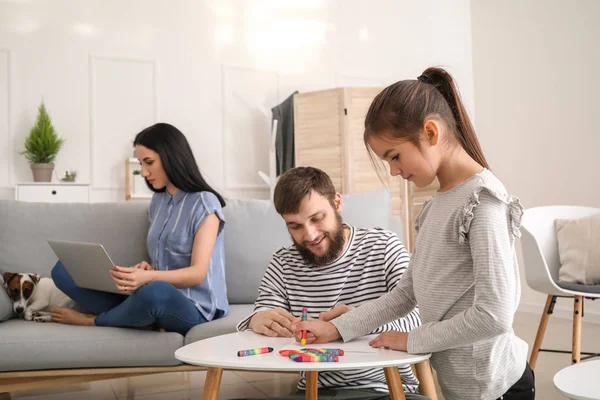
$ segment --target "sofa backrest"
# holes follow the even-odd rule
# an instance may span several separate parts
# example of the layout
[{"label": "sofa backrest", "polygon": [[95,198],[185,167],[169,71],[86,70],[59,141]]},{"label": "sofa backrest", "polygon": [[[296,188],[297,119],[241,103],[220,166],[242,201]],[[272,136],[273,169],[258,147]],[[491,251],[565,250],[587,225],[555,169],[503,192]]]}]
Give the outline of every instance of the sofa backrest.
[{"label": "sofa backrest", "polygon": [[[261,279],[274,253],[279,247],[292,245],[292,242],[282,217],[278,214],[270,200],[228,200],[227,205],[224,210],[226,220],[225,239],[226,277],[227,282],[228,298],[231,304],[251,304],[256,300]],[[357,227],[364,227],[368,228],[377,226],[394,231],[402,240],[402,225],[399,217],[390,217],[390,197],[387,189],[379,191],[342,195],[343,209],[342,215],[344,222]]]},{"label": "sofa backrest", "polygon": [[[101,243],[117,265],[132,265],[142,260],[149,260],[146,244],[148,226],[147,209],[149,201],[138,201],[111,203],[72,204],[31,203],[0,199],[0,272],[34,272],[47,277],[58,259],[47,243],[47,239],[66,240]],[[225,220],[225,255],[228,298],[231,304],[252,304],[256,299],[260,282],[273,254],[279,247],[291,245],[291,240],[283,219],[276,212],[270,200],[244,200],[226,199],[228,205],[224,208]],[[390,217],[390,198],[386,189],[381,191],[343,195],[343,218],[345,222],[358,227],[380,227],[392,230],[402,239],[402,225],[398,217]]]},{"label": "sofa backrest", "polygon": [[115,264],[120,265],[132,265],[140,261],[148,259],[146,241],[148,226],[147,210],[148,202],[93,203],[89,204],[85,203],[33,203],[2,200],[0,204],[0,271],[21,272],[34,272],[47,277],[58,259],[47,243],[48,239],[77,241],[99,243],[103,245]]}]

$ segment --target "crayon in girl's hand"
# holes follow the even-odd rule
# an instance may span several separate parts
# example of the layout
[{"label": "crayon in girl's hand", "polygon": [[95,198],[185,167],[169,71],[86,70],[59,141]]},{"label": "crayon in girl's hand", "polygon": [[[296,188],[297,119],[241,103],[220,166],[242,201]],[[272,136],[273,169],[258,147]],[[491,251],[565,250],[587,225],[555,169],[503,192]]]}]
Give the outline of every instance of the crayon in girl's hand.
[{"label": "crayon in girl's hand", "polygon": [[[306,345],[306,330],[302,330],[301,343],[302,347]],[[307,308],[303,308],[302,311],[302,321],[307,321]]]},{"label": "crayon in girl's hand", "polygon": [[269,353],[273,351],[273,348],[269,347],[265,347],[261,348],[258,348],[245,350],[241,350],[237,352],[238,357],[241,357],[255,355]]}]

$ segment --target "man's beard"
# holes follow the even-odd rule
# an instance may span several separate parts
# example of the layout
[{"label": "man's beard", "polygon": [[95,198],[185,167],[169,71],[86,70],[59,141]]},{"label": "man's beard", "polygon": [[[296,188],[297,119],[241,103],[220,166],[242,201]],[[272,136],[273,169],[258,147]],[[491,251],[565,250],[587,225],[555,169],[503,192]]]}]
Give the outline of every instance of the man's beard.
[{"label": "man's beard", "polygon": [[323,255],[315,255],[308,247],[308,241],[305,241],[301,244],[295,241],[295,240],[292,236],[292,239],[296,248],[299,252],[304,260],[310,264],[321,266],[331,263],[338,258],[343,250],[345,243],[344,228],[342,223],[342,219],[340,214],[336,212],[337,228],[331,232],[325,232],[322,240],[329,238],[329,247]]}]

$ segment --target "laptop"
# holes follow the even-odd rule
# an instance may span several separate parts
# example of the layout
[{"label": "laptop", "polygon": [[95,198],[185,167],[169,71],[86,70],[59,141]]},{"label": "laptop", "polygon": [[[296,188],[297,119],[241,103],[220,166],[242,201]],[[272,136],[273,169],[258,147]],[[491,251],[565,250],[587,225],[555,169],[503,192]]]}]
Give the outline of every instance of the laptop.
[{"label": "laptop", "polygon": [[104,248],[101,244],[70,241],[52,240],[48,240],[48,243],[58,258],[63,264],[78,287],[113,293],[124,294],[117,289],[116,285],[109,272],[115,265]]}]

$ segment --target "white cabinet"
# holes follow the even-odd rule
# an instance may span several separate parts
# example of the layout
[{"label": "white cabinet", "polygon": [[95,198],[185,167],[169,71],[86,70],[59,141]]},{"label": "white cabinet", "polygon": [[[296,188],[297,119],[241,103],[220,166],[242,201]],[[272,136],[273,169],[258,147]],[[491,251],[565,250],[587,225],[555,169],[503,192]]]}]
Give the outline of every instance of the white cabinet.
[{"label": "white cabinet", "polygon": [[86,203],[90,202],[90,188],[89,184],[77,183],[60,183],[56,182],[40,183],[29,182],[27,183],[17,183],[15,191],[15,198],[17,201],[36,202],[59,203]]}]

